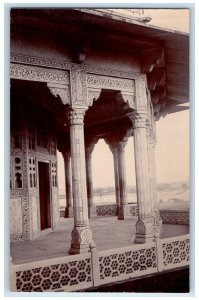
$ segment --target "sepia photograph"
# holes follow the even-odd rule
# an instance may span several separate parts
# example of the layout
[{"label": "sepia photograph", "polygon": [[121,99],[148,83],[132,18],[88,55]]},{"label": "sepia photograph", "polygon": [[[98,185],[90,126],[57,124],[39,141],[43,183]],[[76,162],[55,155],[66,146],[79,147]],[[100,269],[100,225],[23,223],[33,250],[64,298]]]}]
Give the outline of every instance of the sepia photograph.
[{"label": "sepia photograph", "polygon": [[9,101],[9,141],[10,178],[9,207],[9,292],[15,296],[24,291],[27,296],[58,292],[63,293],[79,292],[79,296],[106,293],[128,294],[132,297],[138,293],[169,293],[190,295],[190,210],[191,206],[190,189],[191,184],[190,173],[190,41],[191,8],[187,7],[134,7],[91,7],[43,6],[13,5],[9,7]]}]

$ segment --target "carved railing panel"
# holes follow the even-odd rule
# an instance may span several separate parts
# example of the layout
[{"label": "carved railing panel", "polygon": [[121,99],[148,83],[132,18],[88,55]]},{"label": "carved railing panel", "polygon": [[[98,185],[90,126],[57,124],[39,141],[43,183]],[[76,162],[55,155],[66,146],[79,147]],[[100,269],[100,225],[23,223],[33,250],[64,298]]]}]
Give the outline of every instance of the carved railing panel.
[{"label": "carved railing panel", "polygon": [[165,270],[179,267],[187,265],[189,261],[190,245],[189,235],[185,236],[182,236],[161,240],[163,259],[163,270]]},{"label": "carved railing panel", "polygon": [[159,239],[155,242],[133,245],[125,247],[101,251],[97,251],[97,249],[92,249],[88,253],[70,256],[66,256],[58,258],[51,258],[47,260],[27,263],[16,265],[12,263],[10,267],[11,273],[11,291],[26,292],[67,291],[72,291],[85,290],[91,287],[124,280],[132,278],[138,278],[164,271],[175,269],[181,267],[189,266],[189,235],[182,236],[164,239]]},{"label": "carved railing panel", "polygon": [[17,266],[13,266],[16,276],[16,290],[20,292],[39,292],[54,291],[58,290],[63,289],[67,291],[77,290],[90,287],[92,286],[91,261],[90,253],[86,254],[64,257],[31,263]]},{"label": "carved railing panel", "polygon": [[99,257],[100,269],[100,283],[102,284],[119,280],[129,279],[134,277],[153,273],[157,272],[157,264],[156,247],[154,242],[149,244],[141,245],[135,245],[118,249],[112,249],[107,251],[101,252]]}]

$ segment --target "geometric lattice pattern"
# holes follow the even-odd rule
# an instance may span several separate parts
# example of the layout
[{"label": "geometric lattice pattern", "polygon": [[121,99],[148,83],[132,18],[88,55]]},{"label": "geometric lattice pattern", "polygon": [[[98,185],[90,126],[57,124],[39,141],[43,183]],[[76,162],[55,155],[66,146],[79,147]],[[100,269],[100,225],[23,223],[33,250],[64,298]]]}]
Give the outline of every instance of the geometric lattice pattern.
[{"label": "geometric lattice pattern", "polygon": [[138,206],[136,205],[131,205],[130,208],[130,214],[134,217],[138,216]]},{"label": "geometric lattice pattern", "polygon": [[184,262],[186,266],[188,261],[189,261],[190,243],[189,239],[185,239],[183,240],[176,240],[171,242],[169,241],[162,244],[163,254],[163,261],[164,269],[170,269],[171,267],[176,268],[174,267],[178,267],[178,265],[182,266]]},{"label": "geometric lattice pattern", "polygon": [[[40,292],[49,291],[75,291],[88,288],[94,286],[99,286],[106,283],[114,282],[140,276],[146,275],[189,265],[189,256],[190,248],[189,235],[175,237],[159,240],[157,245],[157,242],[135,245],[114,249],[107,250],[98,252],[88,253],[61,258],[54,260],[54,264],[46,265],[46,262],[37,262],[34,268],[32,262],[29,269],[24,269],[23,265],[15,265],[13,271],[16,275],[16,289],[17,291],[32,292],[36,291]],[[28,264],[24,267],[28,268]],[[92,272],[92,267],[95,271]]]},{"label": "geometric lattice pattern", "polygon": [[147,271],[152,271],[157,269],[156,247],[146,248],[146,244],[144,248],[134,251],[128,251],[121,253],[117,254],[113,254],[105,256],[99,256],[100,278],[102,280],[106,280],[108,278],[112,278],[117,277],[122,275],[142,273],[142,270],[145,274]]},{"label": "geometric lattice pattern", "polygon": [[188,225],[189,223],[189,212],[185,211],[174,211],[164,210],[160,210],[160,215],[162,219],[163,223],[168,224],[175,224]]},{"label": "geometric lattice pattern", "polygon": [[115,204],[107,204],[105,205],[97,205],[96,208],[96,212],[97,216],[113,216],[117,215],[117,205]]},{"label": "geometric lattice pattern", "polygon": [[76,261],[75,260],[70,262],[35,268],[29,270],[21,271],[16,272],[16,279],[17,291],[30,292],[41,292],[50,290],[52,291],[67,286],[75,286],[81,283],[91,282],[91,262],[90,258],[82,260]]}]

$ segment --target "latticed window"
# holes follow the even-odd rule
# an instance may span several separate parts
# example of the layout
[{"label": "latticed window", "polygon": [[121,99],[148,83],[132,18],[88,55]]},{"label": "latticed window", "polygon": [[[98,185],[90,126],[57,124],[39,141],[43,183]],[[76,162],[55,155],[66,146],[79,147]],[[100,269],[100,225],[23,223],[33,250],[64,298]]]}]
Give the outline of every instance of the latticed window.
[{"label": "latticed window", "polygon": [[11,180],[11,187],[15,189],[19,189],[23,188],[23,180],[22,163],[22,158],[20,157],[14,157],[11,163],[11,170],[10,174]]},{"label": "latticed window", "polygon": [[29,158],[29,184],[30,188],[35,188],[37,184],[36,183],[36,162],[35,158]]},{"label": "latticed window", "polygon": [[56,162],[52,162],[51,164],[51,168],[52,180],[52,187],[57,187],[57,166]]}]

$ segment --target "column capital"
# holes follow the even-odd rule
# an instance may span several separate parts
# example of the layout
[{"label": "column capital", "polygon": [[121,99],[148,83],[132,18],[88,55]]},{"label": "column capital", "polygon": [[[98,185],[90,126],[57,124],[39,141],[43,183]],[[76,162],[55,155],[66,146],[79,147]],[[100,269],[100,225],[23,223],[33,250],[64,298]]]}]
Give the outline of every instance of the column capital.
[{"label": "column capital", "polygon": [[129,114],[129,118],[130,118],[133,124],[133,127],[134,129],[139,128],[147,128],[147,113],[142,113],[134,112],[136,113]]},{"label": "column capital", "polygon": [[122,153],[123,152],[124,152],[125,147],[127,143],[128,139],[124,139],[124,140],[118,142],[117,144],[117,148],[118,152]]},{"label": "column capital", "polygon": [[72,108],[67,111],[67,116],[70,123],[70,125],[82,125],[84,124],[84,120],[85,110],[84,108]]}]

